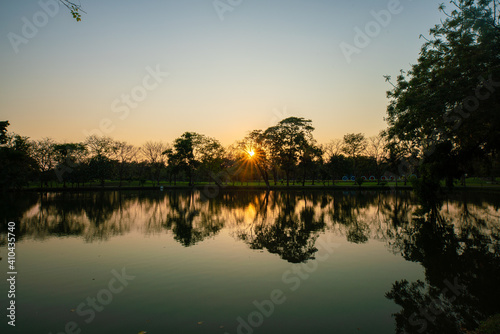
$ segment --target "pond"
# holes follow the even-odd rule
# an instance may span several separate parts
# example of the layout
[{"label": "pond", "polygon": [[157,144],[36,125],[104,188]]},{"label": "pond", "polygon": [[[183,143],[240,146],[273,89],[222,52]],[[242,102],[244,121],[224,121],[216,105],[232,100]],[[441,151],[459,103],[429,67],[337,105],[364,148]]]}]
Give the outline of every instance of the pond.
[{"label": "pond", "polygon": [[[458,333],[475,327],[488,316],[500,313],[500,228],[500,193],[461,192],[449,195],[430,213],[420,215],[414,193],[405,191],[368,192],[276,191],[225,191],[206,198],[203,191],[173,191],[52,193],[46,194],[25,193],[3,196],[0,205],[0,264],[4,277],[9,278],[7,236],[9,221],[15,222],[15,297],[6,298],[12,282],[3,279],[0,283],[2,318],[0,332],[5,333],[175,333],[423,333]],[[8,325],[8,309],[10,300],[15,300],[15,327]]]}]

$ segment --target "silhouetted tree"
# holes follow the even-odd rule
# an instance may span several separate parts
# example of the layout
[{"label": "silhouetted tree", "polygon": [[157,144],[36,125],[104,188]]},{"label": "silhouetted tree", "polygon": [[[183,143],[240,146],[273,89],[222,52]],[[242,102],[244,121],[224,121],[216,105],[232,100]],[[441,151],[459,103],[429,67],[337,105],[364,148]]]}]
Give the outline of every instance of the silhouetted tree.
[{"label": "silhouetted tree", "polygon": [[344,135],[343,139],[344,143],[342,149],[342,150],[347,156],[351,158],[352,166],[352,173],[357,175],[357,160],[360,155],[364,152],[367,146],[367,141],[363,133],[359,133],[355,134],[353,133]]},{"label": "silhouetted tree", "polygon": [[150,167],[151,175],[151,179],[154,183],[155,180],[159,186],[159,184],[162,170],[165,168],[166,156],[165,158],[164,152],[169,149],[169,146],[161,142],[148,141],[140,149],[143,155],[146,159]]},{"label": "silhouetted tree", "polygon": [[[431,38],[422,46],[418,62],[407,72],[401,71],[393,90],[388,92],[388,96],[391,100],[387,110],[387,118],[388,126],[387,135],[389,142],[403,143],[408,155],[417,156],[425,164],[438,148],[447,146],[451,149],[447,154],[451,164],[457,166],[449,171],[448,177],[453,178],[457,170],[469,171],[474,158],[481,158],[488,162],[490,156],[497,160],[500,147],[500,117],[498,111],[500,107],[500,26],[500,3],[496,0],[483,0],[477,1],[460,0],[451,2],[454,8],[449,14],[443,4],[440,8],[446,16],[445,20],[430,30]],[[440,159],[447,159],[446,155],[441,155]]]},{"label": "silhouetted tree", "polygon": [[[70,182],[75,179],[74,173],[79,165],[83,164],[87,154],[87,149],[84,143],[65,143],[63,144],[58,144],[54,145],[56,166],[55,167],[55,173],[57,178],[59,182],[63,182],[63,187],[66,187],[66,183],[69,179]],[[78,172],[83,172],[84,170],[81,165],[79,169],[78,167]],[[87,175],[85,179],[89,180],[91,176]]]},{"label": "silhouetted tree", "polygon": [[115,141],[113,144],[113,159],[117,161],[118,164],[117,169],[117,173],[119,181],[119,186],[122,187],[122,181],[124,177],[126,172],[130,167],[131,162],[137,158],[138,150],[137,148],[123,141]]},{"label": "silhouetted tree", "polygon": [[44,139],[30,142],[30,156],[36,161],[37,165],[37,170],[41,187],[43,187],[45,183],[49,180],[54,167],[55,161],[55,157],[56,153],[54,149],[55,144],[53,140],[49,138],[44,138]]},{"label": "silhouetted tree", "polygon": [[20,188],[27,185],[35,176],[37,165],[35,160],[30,155],[30,144],[28,138],[12,133],[6,133],[6,127],[10,124],[7,122],[3,122],[0,137],[2,144],[0,147],[0,189],[5,190],[11,188]]},{"label": "silhouetted tree", "polygon": [[269,148],[270,154],[277,162],[279,166],[285,173],[288,187],[289,185],[290,175],[297,165],[300,158],[302,158],[308,148],[314,145],[314,140],[312,134],[314,127],[311,126],[312,121],[299,117],[289,117],[279,122],[276,126],[266,129],[264,133],[265,139]]}]

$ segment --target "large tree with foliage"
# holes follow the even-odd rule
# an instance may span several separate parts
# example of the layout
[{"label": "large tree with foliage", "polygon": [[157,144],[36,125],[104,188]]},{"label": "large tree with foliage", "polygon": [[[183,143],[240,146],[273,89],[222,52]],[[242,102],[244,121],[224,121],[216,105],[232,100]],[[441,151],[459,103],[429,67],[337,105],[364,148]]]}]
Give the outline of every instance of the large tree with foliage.
[{"label": "large tree with foliage", "polygon": [[0,121],[0,145],[6,144],[7,140],[7,127],[9,126],[9,122],[7,121]]},{"label": "large tree with foliage", "polygon": [[225,151],[223,146],[217,139],[203,135],[199,135],[198,141],[195,143],[194,150],[195,158],[200,162],[199,169],[202,174],[210,181],[211,179],[218,183],[218,179],[217,175],[222,171],[224,167],[225,157]]},{"label": "large tree with foliage", "polygon": [[285,173],[288,187],[289,183],[290,175],[304,155],[315,143],[312,134],[314,127],[311,125],[312,121],[301,117],[289,117],[279,122],[276,126],[268,128],[264,133],[265,139],[269,148],[270,154]]},{"label": "large tree with foliage", "polygon": [[85,163],[88,151],[86,145],[83,143],[64,143],[54,145],[56,167],[55,168],[55,173],[59,182],[63,182],[63,187],[66,187],[66,182],[84,182],[90,179]]},{"label": "large tree with foliage", "polygon": [[114,149],[113,150],[113,159],[117,161],[118,164],[117,169],[117,174],[119,181],[119,186],[122,187],[122,181],[125,175],[127,169],[129,169],[133,161],[137,158],[138,150],[135,146],[131,145],[124,141],[115,141],[113,145]]},{"label": "large tree with foliage", "polygon": [[55,155],[56,153],[54,149],[55,143],[51,138],[44,138],[44,139],[32,141],[30,144],[30,156],[35,160],[37,164],[38,174],[40,182],[41,187],[51,179],[51,174],[53,174],[53,170],[55,162]]},{"label": "large tree with foliage", "polygon": [[150,177],[153,182],[156,181],[158,186],[160,183],[161,171],[165,168],[166,159],[165,158],[164,152],[169,149],[169,145],[159,141],[158,142],[148,141],[140,149],[143,156],[149,164],[150,172]]},{"label": "large tree with foliage", "polygon": [[174,176],[180,171],[185,171],[189,179],[189,186],[193,185],[193,175],[195,168],[197,168],[199,162],[195,160],[194,151],[195,144],[197,143],[199,135],[193,132],[185,132],[178,138],[174,139],[173,147],[168,149],[162,153],[167,156],[168,160],[168,165],[172,167]]},{"label": "large tree with foliage", "polygon": [[[500,37],[499,13],[500,5],[499,0],[451,0],[451,12],[443,4],[440,8],[446,16],[442,22],[430,30],[430,38],[422,47],[418,61],[408,72],[401,71],[394,88],[387,94],[390,99],[387,120],[388,124],[387,137],[391,149],[399,152],[405,147],[405,154],[417,157],[429,174],[437,178],[447,177],[449,181],[454,175],[470,171],[472,161],[479,159],[490,161],[497,159],[500,146]],[[411,161],[411,165],[416,165],[415,161]]]},{"label": "large tree with foliage", "polygon": [[104,186],[105,180],[112,177],[113,165],[111,159],[115,152],[116,151],[115,144],[112,138],[104,136],[91,135],[85,139],[85,144],[90,155],[89,160],[89,165],[92,178],[99,180],[101,186]]},{"label": "large tree with foliage", "polygon": [[9,124],[8,121],[0,122],[0,190],[5,190],[11,188],[20,188],[28,184],[28,183],[34,176],[36,169],[36,162],[30,155],[30,143],[27,137],[11,133],[7,133],[6,129]]},{"label": "large tree with foliage", "polygon": [[263,130],[253,130],[242,140],[237,142],[235,147],[236,149],[236,158],[239,164],[239,169],[240,173],[244,172],[248,166],[255,166],[264,182],[268,188],[270,187],[268,170],[271,168],[269,158],[269,151],[266,145],[266,139]]},{"label": "large tree with foliage", "polygon": [[365,150],[367,146],[367,141],[363,133],[358,133],[356,134],[352,133],[344,135],[343,139],[343,143],[342,152],[346,154],[347,156],[351,158],[353,166],[352,167],[352,173],[356,174],[357,170],[356,169],[356,163],[359,157]]},{"label": "large tree with foliage", "polygon": [[215,175],[222,169],[224,158],[224,149],[218,140],[204,135],[193,132],[185,132],[178,138],[174,140],[173,147],[162,152],[168,157],[168,163],[176,173],[180,171],[184,171],[188,177],[189,181],[189,185],[193,186],[193,178],[196,171],[203,172],[212,178],[216,179]]}]

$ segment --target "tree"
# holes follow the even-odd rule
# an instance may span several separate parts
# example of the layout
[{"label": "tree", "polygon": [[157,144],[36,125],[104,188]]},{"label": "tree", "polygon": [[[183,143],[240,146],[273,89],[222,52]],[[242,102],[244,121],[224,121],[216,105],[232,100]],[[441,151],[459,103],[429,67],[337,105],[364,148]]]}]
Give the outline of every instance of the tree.
[{"label": "tree", "polygon": [[266,146],[266,140],[263,131],[259,130],[253,130],[245,138],[236,144],[237,159],[242,166],[243,164],[243,169],[246,169],[246,165],[255,166],[268,189],[270,187],[268,171],[270,169],[268,153],[268,149]]},{"label": "tree", "polygon": [[111,158],[115,152],[115,147],[113,139],[105,136],[100,136],[92,135],[86,138],[85,144],[90,155],[89,165],[90,171],[93,177],[99,180],[99,181],[103,188],[105,180],[112,176],[112,163]]},{"label": "tree", "polygon": [[332,156],[338,155],[342,154],[343,150],[344,142],[342,139],[334,139],[332,140],[326,144],[321,145],[321,148],[324,153],[324,157],[323,157],[325,161],[329,161]]},{"label": "tree", "polygon": [[300,158],[299,165],[302,169],[303,174],[302,177],[302,186],[305,186],[306,177],[308,171],[311,171],[312,177],[312,183],[314,186],[315,177],[318,166],[322,164],[322,160],[323,152],[320,147],[315,145],[313,144],[307,144],[301,157]]},{"label": "tree", "polygon": [[285,173],[288,187],[291,172],[295,169],[299,160],[304,154],[308,147],[314,145],[314,140],[312,134],[314,127],[311,126],[312,121],[301,117],[289,117],[279,122],[277,125],[265,130],[264,134],[266,143],[270,149],[270,154],[275,160],[279,166]]},{"label": "tree", "polygon": [[217,174],[223,169],[225,160],[225,150],[217,139],[193,132],[186,132],[178,138],[174,140],[173,146],[162,153],[167,156],[169,165],[172,166],[175,172],[184,171],[188,177],[190,187],[194,184],[193,178],[196,172],[199,174],[204,174],[208,180],[212,179],[217,182],[218,180]]},{"label": "tree", "polygon": [[[56,144],[54,147],[56,164],[55,169],[56,176],[59,182],[63,182],[63,187],[66,187],[66,183],[69,179],[70,182],[76,180],[81,181],[83,175],[74,175],[77,174],[84,173],[85,169],[81,167],[87,155],[87,149],[85,143],[66,143],[62,144]],[[82,179],[85,180],[89,178],[87,177]]]},{"label": "tree", "polygon": [[49,138],[44,138],[44,139],[30,142],[30,156],[35,160],[37,164],[41,188],[49,179],[49,174],[53,169],[55,163],[55,159],[56,153],[54,148],[55,144],[53,140]]},{"label": "tree", "polygon": [[9,122],[7,121],[0,121],[0,145],[3,145],[7,143],[7,127],[9,126]]},{"label": "tree", "polygon": [[194,148],[195,156],[200,163],[200,168],[202,172],[206,174],[208,180],[212,179],[217,182],[218,179],[217,174],[222,171],[225,158],[225,151],[223,147],[219,141],[214,138],[205,136],[203,135],[199,135],[198,140],[195,144]]},{"label": "tree", "polygon": [[9,124],[8,122],[2,122],[0,125],[0,140],[2,144],[0,148],[0,189],[19,188],[28,184],[36,170],[36,161],[29,156],[30,144],[28,137],[24,137],[13,133],[7,133],[6,129]]},{"label": "tree", "polygon": [[113,159],[118,162],[118,170],[117,172],[119,180],[119,185],[121,188],[123,178],[127,167],[130,163],[136,159],[138,153],[138,149],[132,145],[128,144],[123,141],[115,141],[113,144]]},{"label": "tree", "polygon": [[376,174],[377,178],[380,177],[382,171],[381,168],[382,163],[386,160],[387,156],[388,156],[386,146],[387,145],[386,138],[383,131],[377,135],[368,138],[368,142],[366,152],[369,157],[373,158],[376,163]]},{"label": "tree", "polygon": [[193,184],[193,175],[195,170],[201,162],[195,159],[195,150],[198,146],[200,142],[201,135],[193,132],[185,132],[178,138],[174,140],[173,147],[163,151],[163,154],[167,156],[169,165],[175,166],[176,170],[183,170],[187,173],[189,181],[189,185],[192,186]]},{"label": "tree", "polygon": [[150,165],[151,174],[151,178],[154,182],[155,179],[158,185],[159,185],[161,173],[162,169],[166,167],[165,166],[166,158],[163,153],[170,148],[167,145],[161,142],[148,141],[140,148],[141,152]]},{"label": "tree", "polygon": [[344,143],[342,150],[346,155],[352,159],[353,165],[353,173],[356,173],[356,163],[358,158],[365,150],[367,146],[367,142],[364,134],[360,133],[355,134],[353,133],[344,135],[343,139]]},{"label": "tree", "polygon": [[344,155],[338,154],[336,155],[332,155],[326,163],[326,164],[325,168],[328,172],[332,181],[332,184],[334,184],[335,180],[341,179],[343,175],[348,174],[349,172],[349,165],[348,161]]},{"label": "tree", "polygon": [[472,162],[478,158],[488,161],[497,160],[500,147],[500,115],[498,111],[500,107],[500,56],[500,2],[496,0],[460,0],[451,2],[455,9],[449,14],[444,6],[439,7],[447,17],[444,21],[430,30],[430,39],[422,46],[418,62],[407,72],[401,71],[394,88],[387,93],[390,101],[387,111],[387,138],[389,142],[403,143],[407,148],[406,156],[413,154],[425,164],[435,152],[444,150],[436,148],[447,146],[451,150],[445,155],[454,159],[457,163],[451,165],[450,171],[439,168],[430,172],[441,178],[470,171]]}]

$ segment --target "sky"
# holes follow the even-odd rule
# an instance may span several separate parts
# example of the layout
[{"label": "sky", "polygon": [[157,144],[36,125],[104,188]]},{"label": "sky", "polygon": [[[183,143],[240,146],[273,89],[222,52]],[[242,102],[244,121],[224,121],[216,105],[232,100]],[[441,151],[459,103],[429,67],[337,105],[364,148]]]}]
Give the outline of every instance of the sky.
[{"label": "sky", "polygon": [[442,0],[173,0],[114,1],[80,0],[84,12],[81,23],[74,20],[67,9],[54,0],[25,1],[1,1],[0,8],[0,119],[10,121],[9,131],[35,139],[49,137],[60,142],[80,142],[89,134],[104,135],[139,146],[148,140],[170,142],[188,130],[218,138],[225,146],[243,138],[250,130],[265,129],[290,115],[311,119],[315,128],[314,135],[318,142],[325,143],[349,133],[364,133],[368,138],[386,127],[384,119],[388,102],[385,92],[391,88],[382,76],[390,75],[394,78],[417,61],[420,48],[424,41],[419,35],[425,35],[443,16],[437,9]]}]

